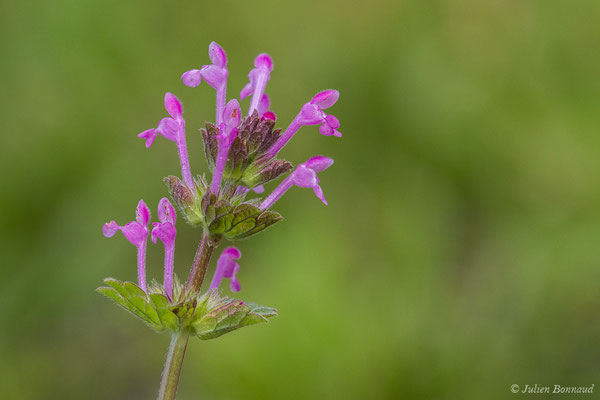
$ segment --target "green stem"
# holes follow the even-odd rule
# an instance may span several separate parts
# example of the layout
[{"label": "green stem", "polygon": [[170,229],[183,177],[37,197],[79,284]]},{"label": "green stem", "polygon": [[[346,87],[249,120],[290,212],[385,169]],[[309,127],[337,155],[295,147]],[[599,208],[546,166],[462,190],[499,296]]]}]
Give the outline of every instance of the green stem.
[{"label": "green stem", "polygon": [[199,292],[214,249],[217,247],[220,241],[220,237],[212,238],[208,232],[203,232],[192,266],[186,285],[186,293],[192,292],[197,293]]},{"label": "green stem", "polygon": [[[167,354],[163,371],[157,400],[174,400],[176,393],[182,366],[190,333],[189,328],[185,328],[172,334],[170,345]],[[219,245],[220,237],[212,239],[209,233],[203,232],[192,266],[187,282],[185,292],[181,294],[184,299],[190,292],[195,294],[199,292],[214,249]]]},{"label": "green stem", "polygon": [[172,334],[170,345],[167,354],[163,371],[159,390],[157,400],[174,400],[176,395],[177,388],[182,366],[186,350],[189,337],[189,332],[187,328]]}]

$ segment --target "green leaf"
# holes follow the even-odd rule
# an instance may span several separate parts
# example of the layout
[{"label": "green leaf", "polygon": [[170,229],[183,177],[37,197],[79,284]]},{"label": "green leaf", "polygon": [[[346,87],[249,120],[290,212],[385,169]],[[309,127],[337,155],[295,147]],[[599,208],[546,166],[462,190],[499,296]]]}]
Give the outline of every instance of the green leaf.
[{"label": "green leaf", "polygon": [[243,327],[263,322],[267,322],[267,318],[277,315],[277,311],[273,308],[257,306],[253,304],[246,304],[238,300],[219,297],[218,292],[210,292],[199,299],[198,304],[202,304],[206,306],[206,311],[201,317],[197,317],[192,324],[196,335],[203,340],[214,339],[224,334]]},{"label": "green leaf", "polygon": [[168,328],[174,330],[179,329],[179,320],[175,314],[171,311],[169,303],[165,296],[161,294],[155,293],[148,295],[140,288],[136,285],[130,282],[122,282],[108,277],[104,282],[111,286],[109,287],[101,287],[97,289],[98,292],[108,297],[125,309],[141,319],[152,328],[158,331],[161,331]]}]

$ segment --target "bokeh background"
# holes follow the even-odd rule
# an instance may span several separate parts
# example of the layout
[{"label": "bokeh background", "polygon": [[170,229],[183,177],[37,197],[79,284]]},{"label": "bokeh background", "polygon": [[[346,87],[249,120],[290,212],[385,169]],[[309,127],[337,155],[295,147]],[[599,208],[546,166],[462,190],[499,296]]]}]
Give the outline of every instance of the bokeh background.
[{"label": "bokeh background", "polygon": [[[282,154],[297,164],[318,153],[336,158],[334,167],[321,174],[321,184],[331,205],[324,207],[309,190],[295,188],[275,206],[287,219],[252,239],[240,242],[242,298],[277,307],[281,315],[269,324],[243,329],[211,342],[192,341],[187,351],[178,399],[511,399],[510,385],[595,385],[600,392],[600,174],[600,3],[596,1],[499,1],[455,0],[248,2],[69,0],[20,2],[0,1],[1,169],[0,398],[7,399],[154,399],[169,337],[154,333],[93,291],[106,276],[136,280],[136,251],[124,238],[102,238],[101,225],[109,219],[128,222],[140,197],[153,208],[166,193],[161,177],[179,172],[175,145],[160,138],[149,151],[135,135],[164,117],[163,94],[172,90],[184,103],[193,172],[206,171],[199,128],[214,117],[214,91],[206,85],[190,90],[179,81],[180,73],[208,62],[207,46],[214,39],[229,53],[229,96],[238,96],[256,53],[270,52],[276,66],[267,89],[283,127],[312,95],[323,88],[337,88],[342,96],[331,111],[342,121],[343,139],[320,136],[315,127],[304,127]],[[179,220],[176,259],[176,272],[186,275],[200,234]],[[149,246],[149,276],[161,277],[163,247]]]}]

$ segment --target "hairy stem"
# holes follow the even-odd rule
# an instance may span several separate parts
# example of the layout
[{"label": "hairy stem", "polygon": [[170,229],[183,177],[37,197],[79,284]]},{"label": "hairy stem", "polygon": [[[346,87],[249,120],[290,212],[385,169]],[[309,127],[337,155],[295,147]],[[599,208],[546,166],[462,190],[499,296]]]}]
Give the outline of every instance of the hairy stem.
[{"label": "hairy stem", "polygon": [[197,293],[199,292],[214,249],[219,245],[220,238],[215,239],[211,239],[209,232],[203,232],[191,269],[186,285],[185,293],[191,293],[189,292]]},{"label": "hairy stem", "polygon": [[159,390],[157,400],[174,400],[175,398],[180,375],[189,337],[189,332],[186,328],[172,334],[170,345],[167,354],[163,371]]},{"label": "hairy stem", "polygon": [[[188,329],[186,328],[172,334],[170,345],[168,350],[162,375],[161,382],[157,399],[160,400],[171,400],[175,399],[179,379],[187,345],[190,333]],[[211,239],[209,232],[203,232],[192,266],[188,279],[185,292],[181,295],[189,294],[190,292],[195,294],[199,292],[209,263],[214,250],[218,245],[221,238]]]}]

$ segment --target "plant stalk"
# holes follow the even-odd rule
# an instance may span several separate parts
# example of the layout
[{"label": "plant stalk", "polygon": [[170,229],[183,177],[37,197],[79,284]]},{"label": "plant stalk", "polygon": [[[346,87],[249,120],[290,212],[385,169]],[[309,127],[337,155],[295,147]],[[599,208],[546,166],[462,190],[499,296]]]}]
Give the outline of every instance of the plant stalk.
[{"label": "plant stalk", "polygon": [[180,375],[189,337],[189,332],[186,328],[172,334],[170,345],[167,354],[163,371],[159,390],[157,400],[174,400],[175,398]]},{"label": "plant stalk", "polygon": [[[173,332],[162,375],[157,400],[174,400],[176,393],[180,375],[190,333],[189,328],[184,328],[177,332]],[[190,292],[194,294],[199,292],[214,249],[218,246],[220,239],[212,240],[208,232],[203,232],[191,269],[186,285],[186,289],[182,295],[184,299]]]},{"label": "plant stalk", "polygon": [[204,279],[205,274],[213,252],[220,242],[220,237],[213,239],[211,238],[209,233],[205,231],[202,235],[192,266],[186,285],[185,292],[188,293],[197,293],[199,292]]}]

